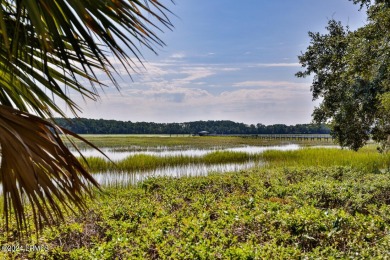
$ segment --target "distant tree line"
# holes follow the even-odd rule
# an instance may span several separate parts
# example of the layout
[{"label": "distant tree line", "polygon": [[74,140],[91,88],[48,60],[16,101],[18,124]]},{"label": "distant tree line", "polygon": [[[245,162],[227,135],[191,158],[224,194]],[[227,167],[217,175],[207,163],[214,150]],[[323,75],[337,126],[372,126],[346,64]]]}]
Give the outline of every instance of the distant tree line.
[{"label": "distant tree line", "polygon": [[199,121],[179,123],[165,123],[121,121],[111,120],[96,119],[76,118],[67,120],[62,118],[55,119],[57,124],[78,134],[195,134],[201,131],[207,131],[212,134],[223,134],[227,135],[232,134],[329,134],[330,130],[326,125],[308,124],[287,125],[283,124],[265,125],[259,123],[255,125],[250,123],[250,125],[226,120],[216,121]]}]

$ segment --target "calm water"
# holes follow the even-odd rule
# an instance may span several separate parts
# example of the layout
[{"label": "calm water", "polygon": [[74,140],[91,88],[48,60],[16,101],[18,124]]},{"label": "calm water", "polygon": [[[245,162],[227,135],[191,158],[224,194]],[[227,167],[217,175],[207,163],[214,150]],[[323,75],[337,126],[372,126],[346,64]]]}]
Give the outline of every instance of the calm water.
[{"label": "calm water", "polygon": [[[129,156],[133,156],[139,154],[143,154],[157,156],[161,157],[182,156],[200,157],[212,152],[221,151],[228,151],[245,152],[250,154],[254,154],[261,153],[267,150],[279,150],[283,151],[292,150],[298,150],[301,146],[294,144],[288,144],[290,145],[276,146],[248,146],[229,148],[220,148],[216,147],[211,149],[183,149],[164,147],[148,148],[141,150],[135,146],[132,151],[131,148],[124,150],[117,150],[110,148],[102,148],[101,150],[112,160],[122,160]],[[103,154],[93,149],[84,149],[86,150],[81,150],[82,154],[86,157],[94,156],[95,157],[105,158]],[[79,155],[77,151],[71,151],[77,156]]]},{"label": "calm water", "polygon": [[[104,186],[127,185],[131,185],[150,177],[167,176],[174,177],[197,176],[203,176],[208,174],[211,172],[220,172],[218,173],[237,171],[248,169],[262,164],[258,162],[249,161],[245,163],[232,163],[208,165],[204,164],[191,164],[183,166],[175,166],[160,168],[148,171],[130,172],[124,172],[120,173],[116,172],[105,172],[94,174],[93,175],[98,182]],[[163,157],[178,156],[187,156],[196,157],[203,156],[209,153],[222,150],[227,151],[244,152],[250,154],[256,154],[261,153],[267,150],[279,150],[283,151],[300,149],[300,146],[295,144],[289,144],[291,145],[275,146],[246,146],[230,148],[195,149],[191,149],[160,147],[147,148],[140,151],[139,147],[131,148],[134,150],[118,150],[106,148],[101,150],[113,160],[121,160],[129,156],[133,156],[139,154],[144,154]],[[103,155],[95,150],[90,149],[81,151],[85,157],[89,156],[104,157]]]},{"label": "calm water", "polygon": [[[181,177],[200,176],[204,176],[210,174],[208,173],[216,172],[220,173],[238,171],[244,170],[252,168],[256,166],[261,166],[261,163],[251,162],[241,163],[215,164],[214,165],[198,164],[192,164],[181,166],[175,166],[160,168],[152,170],[147,171],[125,172],[104,172],[92,174],[99,184],[103,186],[124,186],[133,185],[148,178],[153,177],[166,176],[178,178]],[[0,184],[0,196],[2,193],[2,187]]]},{"label": "calm water", "polygon": [[[122,173],[115,172],[104,172],[93,174],[95,178],[102,186],[111,185],[131,185],[150,177],[167,176],[175,177],[194,176],[203,176],[213,172],[228,172],[244,170],[257,166],[262,166],[261,162],[249,161],[245,163],[233,163],[209,165],[203,164],[191,164],[183,166],[178,166],[159,168],[154,170]],[[223,148],[217,147],[210,149],[197,149],[181,147],[176,147],[172,148],[163,146],[150,148],[130,147],[125,149],[117,150],[110,148],[102,148],[101,150],[112,160],[121,160],[129,156],[133,156],[139,154],[145,154],[163,157],[178,156],[186,156],[199,157],[219,150],[230,151],[243,152],[251,154],[257,154],[269,150],[279,150],[284,151],[293,150],[297,150],[301,148],[299,145],[293,144],[278,146],[246,146],[230,148]],[[105,158],[104,155],[93,149],[81,150],[85,157],[93,156]],[[334,148],[338,146],[325,146],[330,148]],[[2,194],[2,187],[0,184],[0,194]],[[79,155],[76,151],[72,151],[75,155]]]},{"label": "calm water", "polygon": [[124,185],[122,186],[132,185],[151,177],[155,177],[166,176],[179,178],[180,177],[200,176],[204,176],[212,172],[230,172],[243,170],[252,168],[260,163],[248,162],[238,164],[234,163],[226,164],[216,164],[212,165],[200,164],[193,164],[182,166],[175,166],[156,169],[155,170],[134,172],[133,173],[125,172],[105,172],[93,174],[94,178],[103,186],[109,186]]}]

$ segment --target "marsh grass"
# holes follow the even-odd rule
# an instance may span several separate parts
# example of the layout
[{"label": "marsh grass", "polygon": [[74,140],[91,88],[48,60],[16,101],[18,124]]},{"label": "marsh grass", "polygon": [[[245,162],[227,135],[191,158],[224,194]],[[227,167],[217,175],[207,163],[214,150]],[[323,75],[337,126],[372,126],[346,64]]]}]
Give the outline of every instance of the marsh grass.
[{"label": "marsh grass", "polygon": [[269,166],[276,167],[303,166],[301,167],[316,166],[323,166],[327,167],[334,166],[349,166],[357,169],[361,169],[374,172],[382,170],[390,170],[390,153],[385,154],[381,154],[376,151],[375,146],[367,146],[357,152],[343,149],[319,148],[308,148],[292,151],[277,151],[269,150],[264,152],[261,157]]},{"label": "marsh grass", "polygon": [[211,164],[236,163],[245,162],[259,158],[259,155],[252,155],[243,152],[223,151],[216,151],[200,157],[184,156],[177,156],[163,157],[141,154],[130,156],[123,160],[111,162],[99,157],[87,157],[85,162],[81,161],[88,167],[91,172],[114,171],[128,172],[131,171],[140,171],[179,165],[198,164]]},{"label": "marsh grass", "polygon": [[[309,145],[333,145],[333,141],[317,140],[296,140],[292,141],[286,140],[266,140],[253,137],[245,138],[237,136],[180,136],[172,135],[172,137],[168,136],[162,136],[158,135],[154,136],[148,135],[80,135],[98,147],[114,147],[117,149],[129,147],[159,147],[163,146],[167,147],[198,148],[229,147],[233,147],[245,145],[263,146],[284,145],[294,143],[299,144],[304,146]],[[88,148],[85,144],[73,139],[80,148]]]},{"label": "marsh grass", "polygon": [[312,166],[323,166],[327,167],[334,166],[350,166],[357,169],[363,169],[371,171],[381,171],[390,169],[390,154],[381,154],[377,152],[375,145],[371,145],[365,147],[357,152],[345,149],[327,148],[304,148],[293,151],[268,150],[262,153],[256,154],[249,154],[244,152],[228,151],[216,151],[199,157],[185,156],[168,156],[164,157],[141,154],[130,156],[125,159],[111,162],[99,157],[86,157],[86,164],[91,172],[114,171],[120,171],[124,172],[135,171],[141,171],[171,166],[195,164],[209,164],[240,163],[252,160],[265,162],[270,167],[280,167],[301,166],[305,167]]}]

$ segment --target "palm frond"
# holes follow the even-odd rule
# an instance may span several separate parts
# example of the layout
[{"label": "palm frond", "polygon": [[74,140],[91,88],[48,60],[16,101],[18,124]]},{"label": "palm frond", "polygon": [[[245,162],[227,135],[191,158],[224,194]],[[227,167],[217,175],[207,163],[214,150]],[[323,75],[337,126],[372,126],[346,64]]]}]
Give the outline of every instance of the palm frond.
[{"label": "palm frond", "polygon": [[85,206],[83,196],[90,195],[90,185],[98,187],[98,183],[93,178],[82,166],[78,160],[69,150],[62,141],[60,134],[71,134],[70,132],[38,117],[4,106],[0,106],[0,133],[1,155],[0,181],[3,186],[4,208],[6,219],[7,227],[12,210],[14,211],[19,229],[26,229],[26,221],[25,204],[30,203],[33,210],[35,226],[40,228],[43,221],[54,221],[63,218],[63,209],[72,209],[72,204],[81,210]]},{"label": "palm frond", "polygon": [[[114,77],[115,66],[110,62],[109,55],[113,55],[122,65],[131,70],[135,64],[131,58],[137,59],[142,62],[142,54],[138,46],[144,46],[155,53],[154,46],[163,46],[164,42],[158,37],[155,31],[161,31],[161,26],[171,29],[172,25],[167,16],[168,10],[157,0],[97,0],[93,1],[85,0],[58,0],[54,1],[40,0],[23,0],[19,1],[5,0],[0,2],[0,70],[7,80],[0,83],[0,89],[7,88],[19,93],[15,95],[6,94],[0,95],[0,104],[11,106],[25,112],[30,110],[51,117],[53,111],[65,116],[61,109],[53,100],[53,96],[63,100],[77,116],[78,106],[69,99],[68,91],[71,89],[85,97],[95,99],[99,96],[97,86],[104,86],[97,74],[104,73],[118,89],[119,87]],[[89,81],[91,88],[87,89],[83,80]],[[38,88],[45,90],[40,92]]]},{"label": "palm frond", "polygon": [[71,204],[79,208],[84,208],[83,196],[90,194],[90,185],[97,186],[96,182],[62,142],[59,134],[64,133],[86,141],[80,137],[43,119],[53,117],[53,111],[66,117],[62,109],[56,101],[62,100],[76,116],[80,108],[69,96],[69,90],[80,94],[84,98],[96,100],[99,96],[97,86],[106,87],[97,75],[102,73],[111,80],[114,85],[119,88],[114,76],[116,67],[110,62],[110,55],[115,57],[129,72],[136,63],[131,59],[142,61],[142,55],[139,46],[143,46],[155,53],[154,46],[163,46],[164,42],[155,34],[165,28],[171,29],[172,25],[167,16],[169,10],[158,0],[31,0],[2,0],[0,4],[0,139],[1,157],[0,180],[3,186],[4,205],[7,227],[12,210],[14,211],[19,229],[26,227],[25,203],[30,203],[33,210],[35,226],[39,228],[43,221],[48,221],[64,217],[61,208],[72,209]]}]

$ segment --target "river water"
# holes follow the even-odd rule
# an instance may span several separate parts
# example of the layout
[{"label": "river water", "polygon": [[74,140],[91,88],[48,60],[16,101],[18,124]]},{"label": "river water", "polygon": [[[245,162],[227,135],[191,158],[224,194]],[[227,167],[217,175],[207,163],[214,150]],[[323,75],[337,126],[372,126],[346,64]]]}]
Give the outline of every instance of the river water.
[{"label": "river water", "polygon": [[125,186],[132,185],[151,177],[157,177],[166,176],[178,178],[181,177],[200,176],[204,176],[210,173],[215,172],[221,173],[228,172],[239,171],[255,167],[257,165],[261,165],[261,163],[250,161],[251,162],[241,163],[215,164],[210,165],[202,164],[192,164],[181,166],[173,166],[161,168],[156,169],[147,171],[127,172],[105,172],[93,174],[93,177],[103,186]]},{"label": "river water", "polygon": [[[162,157],[183,156],[200,157],[213,152],[220,151],[227,151],[244,152],[250,154],[256,154],[261,153],[267,150],[279,150],[284,151],[293,150],[297,150],[301,147],[296,144],[287,144],[289,145],[275,146],[247,146],[228,148],[221,148],[217,147],[209,149],[200,149],[177,147],[170,148],[165,146],[148,148],[132,147],[125,149],[101,148],[101,151],[109,157],[113,161],[126,159],[126,157],[133,156],[138,154],[142,154]],[[84,157],[95,157],[106,158],[103,154],[98,151],[94,149],[86,149],[81,151]],[[72,150],[73,154],[77,156],[79,155],[77,151]]]},{"label": "river water", "polygon": [[[103,186],[124,185],[124,186],[131,185],[151,177],[168,176],[173,177],[196,176],[203,176],[213,172],[218,172],[220,173],[245,170],[257,166],[262,166],[263,162],[253,161],[243,163],[205,164],[190,164],[182,166],[172,166],[146,171],[124,172],[102,172],[93,174],[94,178]],[[301,148],[298,144],[289,144],[278,146],[247,146],[227,148],[216,147],[209,149],[198,149],[182,147],[164,147],[166,146],[145,148],[139,147],[128,147],[124,149],[102,148],[101,150],[113,161],[125,159],[127,157],[139,154],[144,154],[162,157],[179,156],[186,156],[197,157],[206,155],[206,154],[218,151],[227,151],[244,152],[250,154],[258,154],[268,150],[273,150],[288,151],[297,150]],[[81,150],[83,156],[88,157],[92,156],[106,158],[103,154],[93,149]],[[78,151],[71,151],[77,156],[79,156]],[[0,184],[0,195],[2,192],[2,187]],[[336,146],[328,146],[333,148]]]},{"label": "river water", "polygon": [[[94,178],[103,186],[112,186],[121,185],[125,186],[135,184],[147,178],[165,176],[173,177],[204,176],[212,172],[216,172],[220,173],[244,170],[257,166],[261,166],[262,162],[248,161],[249,162],[242,163],[206,164],[190,164],[182,166],[171,166],[147,171],[125,172],[103,172],[93,174]],[[247,146],[227,148],[196,149],[190,148],[191,149],[160,147],[146,148],[142,150],[138,147],[134,147],[130,149],[118,150],[106,148],[101,150],[112,160],[122,160],[127,157],[142,154],[157,156],[161,157],[182,156],[199,157],[217,151],[223,151],[244,152],[252,155],[261,153],[268,150],[282,150],[280,151],[296,150],[300,149],[300,146],[295,144],[288,144],[290,145],[274,146]],[[104,158],[104,155],[95,150],[90,149],[82,151],[84,157],[93,156]]]}]

